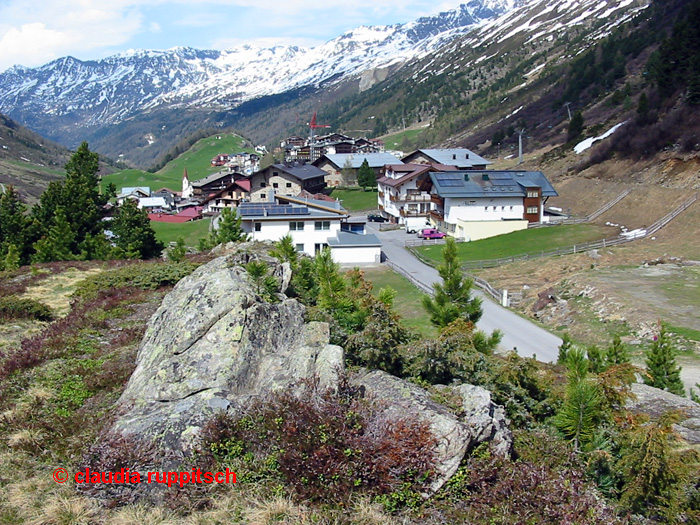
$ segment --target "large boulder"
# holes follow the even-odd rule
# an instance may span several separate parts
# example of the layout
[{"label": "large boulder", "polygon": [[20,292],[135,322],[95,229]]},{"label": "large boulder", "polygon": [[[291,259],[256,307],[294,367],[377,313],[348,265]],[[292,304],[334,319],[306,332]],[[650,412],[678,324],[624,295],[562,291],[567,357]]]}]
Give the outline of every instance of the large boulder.
[{"label": "large boulder", "polygon": [[672,411],[680,411],[683,415],[682,420],[673,427],[683,439],[694,445],[700,444],[700,405],[691,400],[642,383],[634,383],[631,388],[634,397],[627,401],[627,408],[633,412],[645,414],[653,420],[657,419],[667,412]]},{"label": "large boulder", "polygon": [[318,377],[322,385],[334,386],[344,365],[342,348],[329,344],[328,324],[303,322],[304,307],[297,301],[285,298],[277,303],[267,303],[257,296],[236,256],[216,258],[178,283],[151,318],[137,355],[137,366],[120,399],[121,415],[112,429],[122,436],[157,442],[160,447],[175,452],[182,452],[194,445],[201,426],[218,410],[234,411],[252,397],[276,390],[289,388],[305,378]]},{"label": "large boulder", "polygon": [[467,384],[451,387],[461,397],[464,414],[462,420],[468,424],[474,443],[489,443],[493,452],[504,457],[511,456],[513,447],[513,436],[508,424],[504,407],[493,403],[490,392],[482,387]]},{"label": "large boulder", "polygon": [[388,417],[397,419],[409,415],[414,415],[427,421],[437,441],[435,453],[436,463],[436,475],[429,489],[431,493],[438,491],[457,470],[466,453],[479,443],[495,438],[495,452],[507,456],[512,448],[512,437],[507,427],[503,410],[492,403],[488,391],[467,384],[456,388],[463,401],[465,415],[460,418],[442,404],[435,402],[425,389],[384,372],[375,370],[362,373],[352,378],[352,383],[362,388],[366,395],[380,401],[385,408]]}]

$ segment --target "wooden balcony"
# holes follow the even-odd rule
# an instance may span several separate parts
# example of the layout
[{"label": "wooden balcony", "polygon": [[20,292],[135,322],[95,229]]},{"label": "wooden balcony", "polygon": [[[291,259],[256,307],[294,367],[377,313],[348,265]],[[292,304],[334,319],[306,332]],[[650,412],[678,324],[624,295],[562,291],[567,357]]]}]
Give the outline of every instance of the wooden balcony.
[{"label": "wooden balcony", "polygon": [[431,197],[430,195],[426,193],[421,193],[423,194],[412,194],[406,195],[405,201],[409,202],[431,202]]},{"label": "wooden balcony", "polygon": [[378,193],[378,197],[381,199],[385,198],[384,197],[384,192],[379,191]]},{"label": "wooden balcony", "polygon": [[431,194],[430,202],[434,203],[435,204],[440,207],[444,207],[444,200],[440,197],[434,194]]},{"label": "wooden balcony", "polygon": [[444,219],[444,215],[442,212],[436,211],[429,211],[429,216],[436,221],[440,222],[445,220]]}]

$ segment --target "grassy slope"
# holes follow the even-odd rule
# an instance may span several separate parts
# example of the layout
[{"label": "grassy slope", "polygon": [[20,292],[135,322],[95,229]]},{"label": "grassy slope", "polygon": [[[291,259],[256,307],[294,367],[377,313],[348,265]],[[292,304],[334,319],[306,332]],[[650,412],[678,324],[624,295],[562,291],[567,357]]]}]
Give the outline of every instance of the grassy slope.
[{"label": "grassy slope", "polygon": [[[502,258],[527,253],[534,253],[569,246],[573,244],[588,242],[612,237],[616,230],[591,224],[560,226],[519,231],[473,242],[457,244],[459,259],[463,261]],[[419,248],[423,255],[432,260],[441,261],[442,245],[436,245]]]},{"label": "grassy slope", "polygon": [[383,140],[385,144],[385,148],[391,150],[398,150],[402,149],[402,145],[405,139],[410,141],[420,134],[424,129],[412,129],[390,134],[383,137]]},{"label": "grassy slope", "polygon": [[173,223],[151,222],[151,226],[155,232],[157,238],[167,246],[171,241],[176,241],[179,237],[183,237],[187,246],[197,246],[199,239],[205,237],[208,233],[211,221],[209,218],[205,219],[183,223]]},{"label": "grassy slope", "polygon": [[419,333],[425,337],[435,337],[437,333],[435,327],[430,323],[425,311],[421,305],[421,298],[423,294],[405,278],[386,267],[382,266],[363,269],[366,279],[373,284],[373,293],[377,295],[380,289],[389,286],[398,292],[394,302],[394,308],[403,319],[405,326]]},{"label": "grassy slope", "polygon": [[214,136],[202,139],[186,152],[171,161],[156,173],[150,173],[134,169],[120,171],[103,178],[103,185],[112,181],[116,186],[118,191],[123,187],[138,186],[148,186],[153,190],[165,187],[178,191],[181,189],[181,183],[183,172],[186,166],[190,181],[198,180],[212,173],[219,171],[219,167],[211,167],[210,161],[218,153],[234,153],[242,151],[253,152],[250,148],[243,148],[244,139],[236,135],[222,134],[219,140]]},{"label": "grassy slope", "polygon": [[333,189],[331,196],[340,199],[342,206],[349,211],[360,211],[377,210],[377,191],[364,191],[361,189],[349,189],[345,190],[337,189]]}]

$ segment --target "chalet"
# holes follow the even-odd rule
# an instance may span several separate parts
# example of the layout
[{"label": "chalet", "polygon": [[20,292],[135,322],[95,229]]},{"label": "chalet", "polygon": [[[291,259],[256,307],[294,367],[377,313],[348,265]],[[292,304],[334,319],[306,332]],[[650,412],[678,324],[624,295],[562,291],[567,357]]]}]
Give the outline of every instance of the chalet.
[{"label": "chalet", "polygon": [[407,217],[428,217],[432,207],[430,193],[421,189],[425,182],[429,177],[429,172],[438,170],[434,166],[422,164],[393,164],[385,166],[384,173],[378,180],[378,209],[394,223],[404,224]]},{"label": "chalet", "polygon": [[253,240],[277,241],[287,235],[291,236],[298,252],[314,255],[324,248],[329,246],[335,261],[342,264],[372,264],[380,262],[381,244],[376,236],[371,234],[364,234],[364,230],[345,228],[349,214],[337,202],[331,203],[323,201],[276,195],[273,202],[257,203],[249,202],[241,203],[237,211],[242,220],[243,230],[250,235]]},{"label": "chalet", "polygon": [[541,171],[505,171],[461,170],[462,171],[431,172],[423,187],[424,191],[429,191],[434,208],[430,212],[431,223],[436,227],[455,237],[470,240],[475,240],[527,228],[529,223],[543,221],[543,211],[546,200],[558,194]]},{"label": "chalet", "polygon": [[162,197],[165,201],[168,209],[174,209],[176,200],[180,199],[180,193],[169,189],[165,187],[151,193],[151,197]]},{"label": "chalet", "polygon": [[229,155],[227,154],[219,154],[212,158],[211,162],[211,166],[215,166],[217,167],[224,166],[228,161],[229,163]]},{"label": "chalet", "polygon": [[401,160],[405,163],[438,164],[455,166],[458,170],[486,169],[486,166],[492,163],[465,148],[455,148],[453,149],[424,149],[418,150],[408,155]]},{"label": "chalet", "polygon": [[120,206],[127,199],[135,200],[137,201],[142,198],[150,197],[151,191],[149,187],[123,187],[120,192],[116,197],[117,202]]},{"label": "chalet", "polygon": [[313,193],[321,192],[325,187],[324,171],[310,164],[300,163],[285,163],[283,164],[274,164],[250,176],[250,201],[255,202],[263,202],[270,201],[270,194],[293,196],[297,195],[303,190]]},{"label": "chalet", "polygon": [[[382,173],[384,166],[388,164],[397,164],[398,159],[392,155],[387,153],[355,153],[351,154],[323,155],[312,164],[325,171],[325,179],[327,187],[346,186],[352,186],[357,184],[357,175],[361,166],[366,158],[369,165],[374,171],[378,178]],[[346,176],[344,170],[348,172]]]},{"label": "chalet", "polygon": [[191,183],[193,193],[193,197],[201,199],[213,193],[215,193],[225,188],[237,180],[245,178],[245,176],[239,173],[233,172],[218,172]]},{"label": "chalet", "polygon": [[147,197],[143,197],[138,200],[138,209],[144,209],[148,211],[165,211],[170,209],[167,205],[163,197]]},{"label": "chalet", "polygon": [[218,213],[224,208],[235,208],[242,202],[250,198],[250,180],[243,179],[235,181],[223,189],[206,197],[202,203],[203,209],[203,213],[208,214]]}]

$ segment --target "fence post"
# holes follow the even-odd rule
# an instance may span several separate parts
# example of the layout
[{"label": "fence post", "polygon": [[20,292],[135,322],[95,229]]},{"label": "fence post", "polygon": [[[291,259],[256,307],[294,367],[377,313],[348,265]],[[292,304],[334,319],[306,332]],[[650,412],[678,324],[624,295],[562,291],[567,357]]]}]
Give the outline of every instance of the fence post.
[{"label": "fence post", "polygon": [[508,307],[508,293],[507,289],[504,289],[502,292],[502,306],[504,307]]}]

